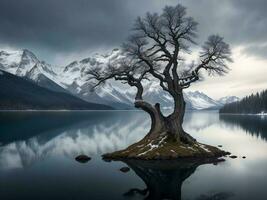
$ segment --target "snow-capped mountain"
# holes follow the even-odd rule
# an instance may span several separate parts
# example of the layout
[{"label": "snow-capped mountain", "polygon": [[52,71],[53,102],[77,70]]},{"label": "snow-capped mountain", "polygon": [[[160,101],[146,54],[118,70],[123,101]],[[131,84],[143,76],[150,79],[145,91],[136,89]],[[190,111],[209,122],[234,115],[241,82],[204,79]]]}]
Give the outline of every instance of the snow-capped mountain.
[{"label": "snow-capped mountain", "polygon": [[216,109],[222,106],[221,104],[208,96],[202,92],[197,91],[193,92],[190,91],[190,92],[185,93],[185,101],[188,102],[189,105],[191,105],[191,108],[194,109],[200,110],[203,109]]},{"label": "snow-capped mountain", "polygon": [[218,100],[219,103],[223,105],[226,104],[238,101],[240,100],[240,98],[235,96],[225,96],[227,97],[223,97]]},{"label": "snow-capped mountain", "polygon": [[25,75],[38,61],[38,60],[34,54],[27,50],[23,50],[21,51],[8,52],[2,51],[0,52],[0,56],[1,68],[13,74],[15,74],[19,76],[25,76]]},{"label": "snow-capped mountain", "polygon": [[28,50],[24,49],[25,50],[8,52],[4,51],[0,51],[0,69],[1,69],[12,74],[31,80],[38,84],[38,85],[49,89],[54,91],[67,92],[67,91],[62,88],[61,84],[56,81],[58,76],[52,69],[52,66],[48,64],[43,61],[38,60],[38,59],[33,53]]},{"label": "snow-capped mountain", "polygon": [[71,63],[66,66],[60,67],[57,69],[57,73],[61,75],[57,77],[57,81],[61,85],[67,90],[79,97],[87,101],[96,102],[113,106],[113,107],[127,109],[132,107],[131,102],[128,98],[125,90],[120,89],[120,87],[117,83],[110,81],[106,84],[101,87],[97,88],[95,91],[91,91],[92,83],[88,82],[88,77],[86,71],[92,67],[98,67],[105,68],[110,60],[118,59],[121,55],[119,49],[114,49],[110,54],[102,55],[96,54],[91,57],[86,58],[79,61],[75,61]]},{"label": "snow-capped mountain", "polygon": [[[133,108],[133,103],[135,92],[135,88],[131,87],[127,87],[115,81],[108,81],[105,85],[98,87],[95,91],[91,91],[92,82],[88,81],[88,77],[85,72],[92,67],[96,66],[105,69],[108,63],[121,57],[122,55],[119,49],[114,49],[111,53],[103,55],[97,54],[79,61],[74,61],[66,66],[56,67],[39,60],[33,53],[28,50],[10,52],[2,51],[0,53],[0,69],[18,76],[24,77],[33,81],[43,87],[54,90],[64,92],[69,92],[89,102],[99,103],[109,105],[121,109],[129,109]],[[238,97],[224,97],[217,101],[198,91],[193,92],[187,92],[184,94],[188,109],[203,109],[218,108],[227,103],[238,100]],[[145,88],[143,98],[153,103],[159,102],[163,108],[171,108],[173,105],[173,99],[169,94],[163,91],[155,83],[149,82],[143,87]]]}]

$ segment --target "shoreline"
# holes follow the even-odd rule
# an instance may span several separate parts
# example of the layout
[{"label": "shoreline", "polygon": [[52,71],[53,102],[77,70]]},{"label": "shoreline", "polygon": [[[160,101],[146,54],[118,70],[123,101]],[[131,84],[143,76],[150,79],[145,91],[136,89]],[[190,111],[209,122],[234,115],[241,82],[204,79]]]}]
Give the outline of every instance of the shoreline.
[{"label": "shoreline", "polygon": [[[118,109],[98,110],[94,110],[80,109],[82,110],[76,109],[71,110],[63,109],[31,109],[25,109],[17,110],[13,109],[1,110],[0,108],[0,112],[40,112],[47,112],[45,111],[54,112],[66,112],[79,111],[83,112],[94,111],[126,111],[143,111],[139,109]],[[206,110],[208,109],[197,110],[189,109],[185,111],[188,112],[210,112],[219,113],[218,110]],[[169,110],[173,110],[171,109],[162,109],[167,111]]]},{"label": "shoreline", "polygon": [[98,111],[103,112],[110,111],[114,112],[112,111],[142,111],[140,110],[33,110],[27,109],[29,110],[0,110],[0,112],[74,112],[72,111],[79,112],[87,112],[90,111],[88,112],[92,111],[93,112]]},{"label": "shoreline", "polygon": [[254,113],[256,114],[250,113],[218,113],[221,115],[245,115],[260,116],[267,116],[267,113]]}]

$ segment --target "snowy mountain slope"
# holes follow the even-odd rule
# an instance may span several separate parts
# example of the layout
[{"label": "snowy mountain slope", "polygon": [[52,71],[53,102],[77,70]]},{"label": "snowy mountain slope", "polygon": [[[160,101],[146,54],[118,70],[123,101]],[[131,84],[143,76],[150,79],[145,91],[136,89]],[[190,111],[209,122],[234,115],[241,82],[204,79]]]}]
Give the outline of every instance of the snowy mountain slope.
[{"label": "snowy mountain slope", "polygon": [[71,93],[89,102],[102,103],[109,105],[114,105],[118,108],[128,109],[132,107],[131,103],[121,91],[115,87],[112,87],[109,83],[93,92],[90,92],[91,88],[91,84],[87,82],[87,77],[85,71],[89,68],[96,65],[104,68],[110,59],[116,59],[120,56],[119,51],[115,49],[108,55],[104,55],[96,54],[92,57],[87,58],[80,61],[75,61],[66,66],[60,67],[53,67],[45,62],[41,62],[31,51],[23,49],[25,50],[11,52],[3,51],[0,52],[0,69],[15,75],[26,78],[36,83],[40,86],[50,89],[50,90]]},{"label": "snowy mountain slope", "polygon": [[185,93],[185,101],[190,103],[193,109],[197,109],[198,110],[203,109],[214,108],[218,108],[223,105],[221,105],[221,104],[209,97],[205,94],[201,92],[197,91],[193,92],[189,92]]},{"label": "snowy mountain slope", "polygon": [[238,101],[240,100],[240,98],[235,96],[225,96],[227,97],[223,97],[218,100],[219,103],[223,105],[226,104]]},{"label": "snowy mountain slope", "polygon": [[92,67],[96,66],[104,69],[107,65],[110,60],[118,59],[121,55],[119,49],[114,49],[110,54],[102,55],[96,54],[91,57],[86,58],[79,61],[75,61],[71,63],[64,67],[57,69],[57,72],[62,75],[57,79],[60,84],[66,89],[72,93],[85,100],[91,102],[96,102],[114,106],[114,107],[119,108],[128,109],[133,107],[131,101],[126,94],[126,90],[122,90],[120,85],[111,80],[101,87],[95,89],[95,91],[91,91],[92,85],[90,82],[88,84],[88,77],[86,71]]},{"label": "snowy mountain slope", "polygon": [[0,51],[0,69],[15,75],[29,79],[36,83],[40,86],[47,88],[54,91],[67,92],[67,91],[63,89],[61,84],[56,81],[58,76],[55,72],[53,72],[51,65],[48,64],[42,61],[39,61],[37,57],[31,52],[29,50],[23,49],[25,50],[8,52],[4,51]]},{"label": "snowy mountain slope", "polygon": [[[77,61],[72,62],[65,66],[58,67],[52,66],[44,62],[39,61],[37,57],[30,51],[26,50],[12,52],[0,51],[0,69],[16,75],[24,77],[35,82],[39,85],[53,90],[69,92],[89,102],[99,103],[113,106],[113,107],[121,109],[132,109],[136,89],[133,87],[125,87],[124,85],[114,81],[109,81],[104,85],[95,89],[95,91],[91,91],[92,86],[92,82],[88,81],[88,77],[86,71],[92,67],[98,67],[104,70],[108,63],[121,57],[121,53],[119,49],[114,49],[108,54],[103,55],[99,54],[95,54],[90,57]],[[238,100],[238,98],[233,96],[221,98],[217,101],[198,91],[193,92],[185,92],[184,96],[187,103],[187,109],[217,109],[226,103]],[[144,99],[154,103],[159,102],[163,108],[172,108],[173,104],[172,97],[161,89],[157,84],[148,81],[144,86],[144,93],[143,95]]]}]

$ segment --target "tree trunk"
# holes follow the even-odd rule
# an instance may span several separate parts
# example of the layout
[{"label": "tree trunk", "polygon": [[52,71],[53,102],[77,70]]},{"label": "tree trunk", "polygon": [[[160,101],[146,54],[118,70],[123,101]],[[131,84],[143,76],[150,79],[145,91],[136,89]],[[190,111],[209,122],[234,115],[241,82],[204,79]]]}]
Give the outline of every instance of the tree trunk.
[{"label": "tree trunk", "polygon": [[160,109],[160,104],[155,104],[155,106],[153,106],[145,101],[143,100],[136,100],[135,103],[135,107],[140,108],[147,112],[150,116],[151,120],[151,128],[149,132],[146,136],[146,138],[153,139],[157,138],[161,135],[166,135],[172,138],[177,141],[185,143],[191,143],[195,141],[196,140],[184,131],[182,125],[184,116],[185,108],[185,102],[182,95],[176,97],[174,112],[168,116],[165,117],[162,113]]},{"label": "tree trunk", "polygon": [[165,118],[161,113],[159,104],[157,104],[154,106],[153,106],[145,101],[141,100],[136,100],[135,102],[135,106],[136,108],[140,108],[149,114],[151,119],[151,127],[149,133],[145,136],[151,138],[157,138],[165,129]]},{"label": "tree trunk", "polygon": [[196,141],[194,138],[184,131],[182,124],[183,124],[185,111],[186,105],[186,103],[184,99],[182,91],[177,91],[172,94],[174,101],[174,112],[167,117],[167,122],[169,125],[169,129],[174,136],[177,140],[186,143],[192,143]]}]

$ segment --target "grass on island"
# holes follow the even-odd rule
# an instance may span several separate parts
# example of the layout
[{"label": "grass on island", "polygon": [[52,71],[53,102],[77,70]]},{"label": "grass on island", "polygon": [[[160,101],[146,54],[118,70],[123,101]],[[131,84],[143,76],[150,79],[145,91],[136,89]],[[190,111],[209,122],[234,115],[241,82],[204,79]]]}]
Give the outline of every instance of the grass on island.
[{"label": "grass on island", "polygon": [[104,154],[103,157],[105,159],[132,159],[153,160],[167,159],[189,158],[217,158],[228,154],[228,152],[223,151],[216,147],[196,142],[192,144],[186,144],[181,142],[177,142],[174,138],[167,135],[167,134],[163,134],[156,139],[152,140],[146,137],[140,141],[130,146],[123,150],[117,151],[112,153]]}]

